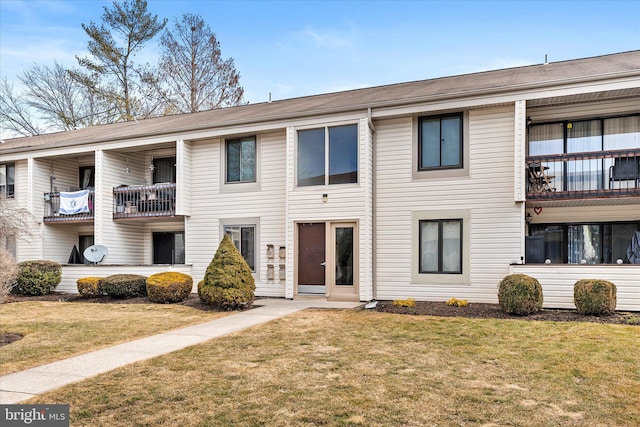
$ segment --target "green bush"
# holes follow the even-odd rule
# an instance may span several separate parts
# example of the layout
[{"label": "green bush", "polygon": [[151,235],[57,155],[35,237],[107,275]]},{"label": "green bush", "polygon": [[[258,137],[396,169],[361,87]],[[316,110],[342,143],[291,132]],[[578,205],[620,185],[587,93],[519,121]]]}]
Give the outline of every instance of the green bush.
[{"label": "green bush", "polygon": [[156,303],[171,303],[183,301],[190,295],[193,287],[193,279],[188,275],[177,272],[165,272],[152,275],[146,279],[146,289],[149,300]]},{"label": "green bush", "polygon": [[500,305],[503,311],[510,314],[521,315],[527,315],[535,313],[542,309],[543,301],[543,295],[541,286],[537,279],[523,274],[514,274],[504,277],[500,283],[498,295]]},{"label": "green bush", "polygon": [[146,277],[141,275],[129,274],[116,274],[104,278],[100,283],[100,291],[105,293],[110,296],[116,298],[131,298],[143,296],[146,296]]},{"label": "green bush", "polygon": [[574,302],[578,312],[584,315],[594,315],[598,316],[611,314],[615,312],[617,298],[616,294],[617,290],[615,284],[605,280],[591,279],[584,279],[576,282],[574,286]]},{"label": "green bush", "polygon": [[255,299],[255,282],[249,267],[228,236],[225,235],[213,259],[207,269],[202,284],[198,286],[198,292],[202,302],[226,309],[240,309],[249,307]]},{"label": "green bush", "polygon": [[84,297],[97,297],[102,295],[103,293],[101,289],[100,284],[103,279],[100,277],[85,277],[77,280],[77,289],[79,294]]},{"label": "green bush", "polygon": [[46,260],[34,260],[18,263],[19,271],[16,279],[16,283],[11,292],[20,295],[45,295],[51,293],[58,285],[61,281],[62,275],[62,270],[61,265],[55,262]]}]

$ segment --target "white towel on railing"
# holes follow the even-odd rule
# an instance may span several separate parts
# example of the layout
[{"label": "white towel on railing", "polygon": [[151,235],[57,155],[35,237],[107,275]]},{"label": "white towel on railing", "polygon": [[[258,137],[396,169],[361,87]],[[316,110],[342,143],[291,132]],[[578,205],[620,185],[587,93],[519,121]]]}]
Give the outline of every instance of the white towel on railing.
[{"label": "white towel on railing", "polygon": [[81,191],[69,192],[60,192],[60,202],[59,213],[63,215],[70,215],[82,213],[90,213],[89,204],[89,190],[79,190]]}]

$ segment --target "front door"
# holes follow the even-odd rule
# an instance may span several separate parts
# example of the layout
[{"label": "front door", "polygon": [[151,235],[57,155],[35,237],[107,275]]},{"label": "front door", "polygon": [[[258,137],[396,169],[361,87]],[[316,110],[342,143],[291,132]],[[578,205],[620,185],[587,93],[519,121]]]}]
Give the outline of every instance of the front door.
[{"label": "front door", "polygon": [[326,292],[325,281],[326,259],[326,227],[325,223],[298,223],[298,294],[320,294],[324,295]]}]

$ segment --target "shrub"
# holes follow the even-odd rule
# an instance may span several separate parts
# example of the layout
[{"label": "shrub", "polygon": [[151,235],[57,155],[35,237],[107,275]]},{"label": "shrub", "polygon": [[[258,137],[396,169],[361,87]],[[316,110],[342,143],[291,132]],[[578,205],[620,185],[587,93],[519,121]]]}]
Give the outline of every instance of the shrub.
[{"label": "shrub", "polygon": [[99,287],[101,291],[114,298],[132,298],[142,296],[146,296],[146,277],[141,275],[129,274],[117,274],[106,277],[102,280]]},{"label": "shrub", "polygon": [[207,269],[202,283],[199,287],[199,296],[203,303],[226,309],[242,309],[250,306],[254,300],[255,284],[251,270],[228,236],[225,235],[219,246],[213,259]]},{"label": "shrub", "polygon": [[177,272],[165,272],[152,275],[146,279],[146,288],[148,297],[150,301],[158,303],[171,303],[183,301],[190,295],[193,287],[193,279],[188,275]]},{"label": "shrub", "polygon": [[58,285],[61,281],[62,273],[61,265],[55,262],[46,260],[35,260],[18,263],[19,271],[16,279],[16,283],[11,292],[20,295],[45,295],[51,293]]},{"label": "shrub", "polygon": [[576,282],[574,286],[574,302],[579,313],[585,315],[594,315],[598,316],[611,314],[615,312],[617,298],[616,294],[617,290],[615,284],[606,280],[590,279],[584,279]]},{"label": "shrub", "polygon": [[450,298],[445,304],[451,306],[464,307],[468,306],[468,301],[465,299]]},{"label": "shrub", "polygon": [[76,282],[78,293],[84,297],[97,297],[102,295],[103,293],[100,286],[102,279],[101,277],[86,277],[78,279]]},{"label": "shrub", "polygon": [[500,283],[498,295],[499,303],[503,311],[510,314],[521,315],[527,315],[535,313],[542,309],[543,301],[543,295],[541,286],[537,279],[523,274],[514,274],[504,277]]},{"label": "shrub", "polygon": [[404,307],[415,307],[416,305],[415,299],[411,298],[407,298],[409,299],[399,300],[395,300],[391,303],[395,306]]}]

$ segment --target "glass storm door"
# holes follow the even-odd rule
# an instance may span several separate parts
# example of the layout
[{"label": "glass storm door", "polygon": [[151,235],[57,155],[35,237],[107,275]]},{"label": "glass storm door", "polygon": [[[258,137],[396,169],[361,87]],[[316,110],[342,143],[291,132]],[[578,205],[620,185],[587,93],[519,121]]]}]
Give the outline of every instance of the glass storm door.
[{"label": "glass storm door", "polygon": [[327,265],[327,280],[328,290],[327,295],[332,299],[359,300],[358,289],[358,240],[357,225],[355,222],[343,223],[336,222],[330,224],[330,233],[331,238],[329,250],[330,255]]}]

